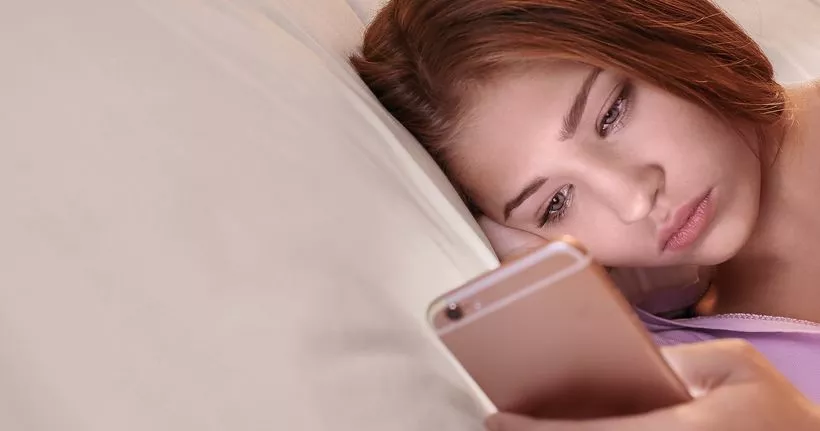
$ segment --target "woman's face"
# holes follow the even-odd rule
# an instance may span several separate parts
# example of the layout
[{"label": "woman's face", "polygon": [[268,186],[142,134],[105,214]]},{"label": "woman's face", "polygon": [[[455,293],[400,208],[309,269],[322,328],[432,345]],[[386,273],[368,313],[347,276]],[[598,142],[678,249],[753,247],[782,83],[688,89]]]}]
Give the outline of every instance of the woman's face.
[{"label": "woman's face", "polygon": [[453,149],[453,170],[469,195],[487,216],[508,228],[510,235],[520,235],[522,231],[547,239],[567,234],[579,239],[602,264],[614,266],[655,266],[684,264],[713,265],[731,258],[747,240],[757,219],[760,187],[760,164],[746,137],[753,135],[733,127],[703,109],[659,89],[606,70],[602,71],[574,63],[555,63],[536,73],[530,72],[507,76],[476,92],[468,122]]}]

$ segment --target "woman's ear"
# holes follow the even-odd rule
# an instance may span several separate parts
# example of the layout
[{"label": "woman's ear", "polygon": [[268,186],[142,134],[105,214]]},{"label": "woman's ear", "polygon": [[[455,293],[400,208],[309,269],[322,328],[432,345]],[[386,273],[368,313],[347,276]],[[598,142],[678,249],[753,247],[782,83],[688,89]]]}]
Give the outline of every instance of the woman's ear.
[{"label": "woman's ear", "polygon": [[485,216],[479,216],[478,222],[491,244],[500,261],[504,262],[539,247],[546,245],[549,241],[539,236],[517,229],[502,225],[492,220]]}]

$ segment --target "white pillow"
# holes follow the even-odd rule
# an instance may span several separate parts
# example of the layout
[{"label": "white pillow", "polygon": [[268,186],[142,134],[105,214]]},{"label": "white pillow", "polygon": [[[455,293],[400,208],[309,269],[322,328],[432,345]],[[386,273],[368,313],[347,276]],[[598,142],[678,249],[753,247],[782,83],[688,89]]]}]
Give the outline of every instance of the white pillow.
[{"label": "white pillow", "polygon": [[441,173],[405,131],[382,110],[347,65],[344,54],[358,43],[363,24],[344,0],[191,1],[187,0],[44,0],[1,3],[0,10],[0,198],[0,430],[197,430],[266,430],[323,431],[480,429],[477,407],[456,374],[423,330],[423,312],[430,299],[495,264],[495,259]]},{"label": "white pillow", "polygon": [[800,82],[809,79],[820,77],[820,27],[817,23],[820,18],[820,3],[813,0],[717,0],[716,2],[738,21],[758,42],[767,54],[774,65],[778,80],[787,84]]},{"label": "white pillow", "polygon": [[347,0],[348,3],[357,14],[363,22],[369,22],[374,16],[380,7],[384,5],[389,0]]}]

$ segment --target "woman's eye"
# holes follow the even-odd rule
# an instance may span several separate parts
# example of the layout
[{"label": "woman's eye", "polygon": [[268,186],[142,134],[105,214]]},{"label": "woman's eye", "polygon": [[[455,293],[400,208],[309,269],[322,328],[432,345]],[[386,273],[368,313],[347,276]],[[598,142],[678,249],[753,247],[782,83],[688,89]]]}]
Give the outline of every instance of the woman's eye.
[{"label": "woman's eye", "polygon": [[602,128],[605,129],[612,125],[617,120],[621,113],[623,105],[625,101],[624,97],[620,97],[616,101],[614,105],[607,111],[602,121]]},{"label": "woman's eye", "polygon": [[566,215],[566,212],[571,203],[573,187],[572,185],[565,185],[557,192],[552,196],[546,207],[540,219],[540,223],[539,227],[543,227],[548,224],[557,222]]},{"label": "woman's eye", "polygon": [[629,96],[631,89],[631,85],[627,82],[623,87],[617,99],[606,112],[600,121],[598,133],[603,137],[610,134],[620,125],[628,108],[629,100]]},{"label": "woman's eye", "polygon": [[565,204],[566,200],[566,196],[561,193],[554,195],[548,207],[548,212],[557,212],[562,210]]}]

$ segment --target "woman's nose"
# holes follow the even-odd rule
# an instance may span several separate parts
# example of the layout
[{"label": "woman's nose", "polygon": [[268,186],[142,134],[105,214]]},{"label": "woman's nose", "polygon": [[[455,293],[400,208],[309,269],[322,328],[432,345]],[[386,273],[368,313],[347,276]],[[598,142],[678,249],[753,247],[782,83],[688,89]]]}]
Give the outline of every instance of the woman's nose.
[{"label": "woman's nose", "polygon": [[632,165],[610,161],[607,163],[603,163],[594,170],[592,188],[596,190],[603,202],[616,213],[625,224],[635,223],[648,217],[657,203],[658,197],[664,186],[664,172],[660,166],[651,164],[643,165]]}]

